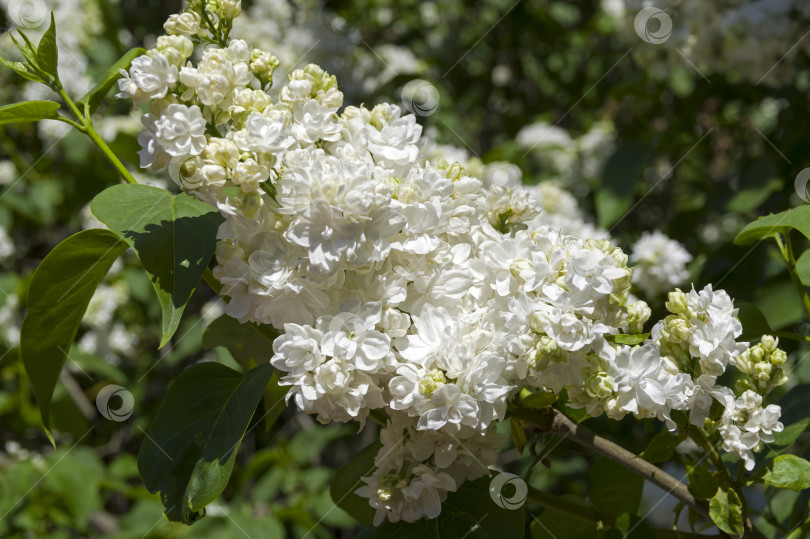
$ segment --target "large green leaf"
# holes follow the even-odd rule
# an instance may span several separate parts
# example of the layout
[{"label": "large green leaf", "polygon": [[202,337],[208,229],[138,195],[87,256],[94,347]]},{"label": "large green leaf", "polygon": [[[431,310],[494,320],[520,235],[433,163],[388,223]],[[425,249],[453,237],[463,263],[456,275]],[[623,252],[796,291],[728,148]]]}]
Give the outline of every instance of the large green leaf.
[{"label": "large green leaf", "polygon": [[489,490],[492,479],[488,475],[474,481],[464,483],[458,487],[457,491],[449,494],[442,504],[441,514],[434,520],[423,519],[414,523],[400,522],[393,524],[387,520],[378,527],[369,526],[357,537],[361,539],[380,538],[408,538],[431,539],[445,538],[492,539],[498,538],[509,539],[519,539],[524,536],[525,526],[525,510],[523,506],[512,510],[503,508],[496,504],[490,494]]},{"label": "large green leaf", "polygon": [[711,499],[709,503],[709,509],[710,517],[720,530],[732,534],[740,536],[743,534],[742,507],[740,500],[737,494],[734,490],[720,487]]},{"label": "large green leaf", "polygon": [[744,227],[742,231],[738,234],[734,241],[738,245],[744,245],[749,244],[764,238],[786,233],[792,229],[796,229],[806,237],[810,238],[810,205],[802,205],[802,206],[784,211],[777,214],[762,217]]},{"label": "large green leaf", "polygon": [[374,459],[382,445],[378,440],[367,447],[350,461],[341,467],[336,473],[330,487],[331,496],[336,505],[363,524],[370,525],[375,515],[375,511],[369,504],[368,499],[358,496],[354,491],[366,484],[359,478],[373,474],[375,468]]},{"label": "large green leaf", "polygon": [[607,228],[617,222],[628,210],[631,206],[635,187],[643,172],[652,154],[651,148],[647,144],[637,141],[632,141],[623,145],[610,157],[605,166],[601,183],[595,195],[595,203],[599,226]]},{"label": "large green leaf", "polygon": [[201,363],[186,370],[171,384],[151,425],[138,455],[138,467],[145,486],[151,492],[160,492],[169,520],[190,523],[202,517],[205,506],[218,497],[227,485],[239,446],[255,410],[273,373],[273,367],[267,362],[243,374],[217,363]]},{"label": "large green leaf", "polygon": [[150,276],[162,308],[162,332],[161,347],[166,344],[177,329],[185,306],[194,291],[215,251],[217,230],[222,218],[214,208],[186,194],[173,195],[163,189],[137,184],[124,184],[110,187],[95,197],[91,205],[92,212],[101,221],[120,236],[135,250],[144,268]]},{"label": "large green leaf", "polygon": [[84,313],[97,286],[104,277],[115,259],[126,250],[127,244],[110,231],[94,229],[80,232],[64,240],[47,255],[33,275],[28,293],[28,310],[22,325],[20,344],[22,359],[32,383],[44,425],[50,435],[49,411],[53,392]]},{"label": "large green leaf", "polygon": [[787,454],[778,456],[768,465],[768,468],[763,478],[765,484],[773,487],[800,491],[805,489],[810,488],[810,462],[795,455]]},{"label": "large green leaf", "polygon": [[120,71],[129,69],[132,60],[145,54],[147,50],[137,47],[130,50],[126,53],[113,65],[109,69],[94,88],[93,88],[79,100],[76,102],[81,110],[87,105],[91,113],[95,111],[101,104],[112,87],[121,76]]},{"label": "large green leaf", "polygon": [[643,478],[629,472],[623,467],[605,458],[600,457],[595,462],[590,471],[590,479],[591,487],[589,493],[589,497],[593,505],[603,512],[616,516],[626,513],[635,513],[638,509],[643,487]]},{"label": "large green leaf", "polygon": [[52,101],[42,100],[36,101],[28,101],[0,106],[0,124],[33,122],[45,119],[55,119],[59,118],[57,111],[60,107],[59,103]]},{"label": "large green leaf", "polygon": [[807,428],[810,424],[810,418],[807,417],[795,423],[785,426],[781,432],[774,432],[773,435],[774,441],[768,445],[780,447],[786,447],[792,445]]},{"label": "large green leaf", "polygon": [[653,463],[664,462],[670,460],[676,447],[686,438],[686,429],[679,433],[672,433],[665,430],[655,435],[640,456]]},{"label": "large green leaf", "polygon": [[705,462],[696,460],[686,455],[685,465],[687,476],[688,487],[697,500],[709,500],[714,496],[718,488],[718,481],[711,472]]},{"label": "large green leaf", "polygon": [[228,349],[232,356],[245,368],[249,368],[255,365],[269,361],[273,354],[272,341],[258,332],[249,324],[243,324],[224,313],[207,327],[203,336],[203,346],[207,349],[211,349],[217,346],[222,346]]}]

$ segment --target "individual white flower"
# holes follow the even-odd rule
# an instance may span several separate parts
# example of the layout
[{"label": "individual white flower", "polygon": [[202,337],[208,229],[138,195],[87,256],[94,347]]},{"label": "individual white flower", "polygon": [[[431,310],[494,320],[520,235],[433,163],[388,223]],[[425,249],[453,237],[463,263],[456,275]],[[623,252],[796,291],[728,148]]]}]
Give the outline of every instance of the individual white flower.
[{"label": "individual white flower", "polygon": [[171,64],[163,54],[156,52],[151,55],[142,55],[132,60],[129,72],[121,70],[122,77],[118,82],[120,92],[115,96],[119,98],[131,98],[136,103],[145,103],[151,100],[165,97],[169,89],[174,86],[178,78],[178,69],[176,65]]},{"label": "individual white flower", "polygon": [[330,107],[325,107],[317,99],[308,99],[294,104],[292,111],[293,121],[293,132],[297,140],[303,144],[313,144],[319,140],[328,141],[335,141],[339,139],[342,126],[334,117],[335,109]]},{"label": "individual white flower", "polygon": [[651,412],[655,414],[658,410],[662,410],[667,403],[667,396],[663,386],[659,381],[659,374],[661,367],[661,360],[656,348],[651,343],[633,348],[622,346],[617,350],[615,360],[609,363],[609,372],[616,388],[618,405],[627,412],[644,415]]},{"label": "individual white flower", "polygon": [[265,115],[252,111],[245,124],[245,129],[234,134],[234,140],[239,147],[244,150],[264,152],[276,152],[286,150],[296,141],[288,132],[289,119],[282,110],[271,110]]},{"label": "individual white flower", "polygon": [[190,107],[180,104],[170,104],[154,122],[155,130],[155,137],[165,152],[174,157],[183,156],[195,156],[201,154],[206,144],[205,128],[206,122],[199,107],[194,104]]},{"label": "individual white flower", "polygon": [[380,109],[381,106],[376,107],[372,114],[376,113],[380,123],[380,128],[370,126],[368,130],[368,147],[376,159],[384,160],[394,165],[405,165],[414,162],[419,152],[416,142],[421,134],[421,126],[417,123],[414,115],[410,114],[400,118],[401,112],[398,106],[387,105],[385,109]]}]

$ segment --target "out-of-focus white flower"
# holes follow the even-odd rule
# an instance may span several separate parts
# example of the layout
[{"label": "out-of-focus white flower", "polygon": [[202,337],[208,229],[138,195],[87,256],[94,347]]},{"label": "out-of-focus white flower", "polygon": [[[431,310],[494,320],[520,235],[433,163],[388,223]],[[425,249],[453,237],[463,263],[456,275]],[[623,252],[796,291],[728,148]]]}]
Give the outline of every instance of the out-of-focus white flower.
[{"label": "out-of-focus white flower", "polygon": [[661,296],[676,287],[684,284],[688,278],[687,264],[692,260],[691,254],[678,242],[669,238],[659,231],[643,233],[641,237],[634,245],[630,257],[630,262],[634,264],[633,281],[644,293],[650,299]]}]

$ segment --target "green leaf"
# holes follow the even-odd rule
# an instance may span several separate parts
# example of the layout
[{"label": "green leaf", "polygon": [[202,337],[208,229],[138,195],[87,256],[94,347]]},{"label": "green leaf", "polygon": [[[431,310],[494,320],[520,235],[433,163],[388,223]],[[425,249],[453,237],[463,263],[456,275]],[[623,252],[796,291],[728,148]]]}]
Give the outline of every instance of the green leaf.
[{"label": "green leaf", "polygon": [[23,43],[21,43],[11,34],[11,38],[15,45],[28,63],[33,69],[37,69],[37,61],[36,54],[37,50],[28,37],[22,30],[18,29],[18,33],[23,39]]},{"label": "green leaf", "polygon": [[743,331],[738,340],[747,341],[758,339],[763,335],[773,333],[766,318],[762,312],[755,304],[746,302],[735,302],[735,306],[739,308],[737,317],[743,326]]},{"label": "green leaf", "polygon": [[258,366],[244,375],[218,363],[201,363],[188,368],[171,384],[149,429],[138,455],[138,469],[149,492],[160,492],[168,520],[190,523],[202,517],[205,506],[218,497],[226,486],[232,470],[237,452],[252,416],[274,371],[269,363]]},{"label": "green leaf", "polygon": [[741,536],[744,532],[742,518],[742,506],[739,498],[736,492],[732,489],[727,489],[721,486],[710,500],[709,507],[710,517],[720,530],[732,534]]},{"label": "green leaf", "polygon": [[810,462],[795,455],[787,454],[775,457],[773,461],[768,465],[767,470],[763,478],[765,485],[783,489],[787,489],[800,491],[805,489],[810,488]]},{"label": "green leaf", "polygon": [[58,73],[57,69],[58,61],[58,51],[56,37],[56,27],[53,12],[51,14],[51,22],[49,27],[42,37],[38,45],[36,55],[37,65],[41,71],[51,76],[58,81]]},{"label": "green leaf", "polygon": [[526,407],[540,409],[547,408],[557,401],[558,395],[553,392],[538,390],[525,397],[521,398],[520,405]]},{"label": "green leaf", "polygon": [[113,65],[109,69],[95,87],[76,102],[81,111],[88,105],[90,113],[94,112],[101,104],[108,93],[113,86],[121,76],[120,70],[128,70],[133,59],[146,54],[146,50],[137,46],[126,53]]},{"label": "green leaf", "polygon": [[774,432],[773,435],[774,441],[769,445],[781,447],[786,447],[792,445],[807,428],[810,423],[810,418],[804,418],[797,422],[787,426],[780,432]]},{"label": "green leaf", "polygon": [[801,281],[804,286],[810,286],[810,250],[806,250],[798,259],[795,268],[798,275]]},{"label": "green leaf", "polygon": [[[592,520],[573,518],[571,515],[546,508],[538,517],[534,517],[531,524],[531,534],[533,539],[595,538],[600,536],[596,523]],[[572,495],[564,495],[560,498],[585,506],[584,500]]]},{"label": "green leaf", "polygon": [[642,519],[635,514],[624,513],[618,517],[614,523],[614,527],[609,530],[604,536],[604,539],[658,539],[655,531]]},{"label": "green leaf", "polygon": [[632,141],[623,145],[610,157],[605,166],[600,186],[595,195],[595,203],[599,226],[607,228],[616,223],[625,214],[632,204],[635,187],[652,154],[652,150],[647,144],[637,141]]},{"label": "green leaf", "polygon": [[94,229],[80,232],[64,240],[51,251],[40,264],[33,276],[29,287],[27,303],[28,309],[22,325],[20,340],[21,356],[27,372],[31,380],[40,410],[42,421],[50,438],[50,406],[54,389],[87,306],[97,286],[107,273],[114,261],[128,246],[110,231]]},{"label": "green leaf", "polygon": [[371,525],[376,511],[369,504],[368,499],[355,494],[356,490],[366,484],[359,478],[370,476],[376,468],[374,461],[375,457],[382,446],[381,442],[377,441],[367,447],[351,460],[340,468],[335,474],[330,487],[330,494],[335,504],[363,525]]},{"label": "green leaf", "polygon": [[688,456],[685,460],[685,465],[687,476],[688,487],[697,500],[709,500],[717,493],[718,483],[706,464],[702,462],[698,462]]},{"label": "green leaf", "polygon": [[636,334],[632,335],[626,334],[620,334],[612,335],[608,336],[608,340],[619,344],[634,346],[642,343],[648,339],[651,333],[644,333],[642,334]]},{"label": "green leaf", "polygon": [[654,436],[640,456],[652,463],[664,462],[670,460],[676,447],[685,439],[686,435],[685,429],[682,433],[674,434],[668,431],[663,431]]},{"label": "green leaf", "polygon": [[223,219],[213,207],[186,194],[174,195],[160,188],[136,184],[124,184],[110,187],[95,197],[91,204],[92,213],[133,248],[151,279],[162,308],[162,332],[161,347],[165,345],[177,329],[185,306],[194,291],[215,251],[217,229]]},{"label": "green leaf", "polygon": [[47,100],[39,100],[37,101],[28,101],[0,106],[0,125],[4,124],[17,123],[33,122],[45,119],[58,119],[57,111],[60,107],[59,103]]},{"label": "green leaf", "polygon": [[474,481],[468,481],[459,486],[457,491],[449,494],[447,498],[442,504],[441,514],[434,520],[423,519],[414,523],[399,522],[394,524],[386,521],[377,527],[370,526],[358,535],[358,539],[369,539],[373,538],[388,539],[392,537],[425,539],[442,538],[493,539],[497,538],[510,539],[521,539],[525,534],[525,511],[524,506],[512,510],[499,507],[494,501],[489,492],[491,477],[485,476]]},{"label": "green leaf", "polygon": [[225,313],[215,320],[207,327],[203,336],[203,346],[207,349],[211,349],[217,346],[222,346],[228,349],[232,356],[245,368],[249,368],[255,365],[269,361],[273,354],[272,341],[261,335],[248,324],[242,324]]},{"label": "green leaf", "polygon": [[744,227],[742,231],[738,234],[734,241],[735,245],[746,245],[768,237],[772,237],[778,234],[783,234],[787,233],[792,229],[796,229],[806,237],[810,238],[810,205],[803,205],[796,208],[790,209],[777,214],[762,217]]},{"label": "green leaf", "polygon": [[47,84],[43,79],[31,71],[27,64],[20,62],[11,62],[0,57],[0,62],[8,68],[16,72],[16,73],[24,78],[38,83]]},{"label": "green leaf", "polygon": [[643,480],[640,476],[630,473],[623,467],[605,458],[599,457],[595,462],[590,471],[590,485],[589,498],[594,506],[599,508],[603,512],[617,516],[626,513],[635,513],[638,509],[643,487]]},{"label": "green leaf", "polygon": [[749,165],[745,167],[739,178],[739,189],[729,200],[726,206],[726,211],[741,215],[753,211],[767,200],[772,193],[782,188],[785,179],[779,179],[779,174],[772,160],[768,157],[759,157]]},{"label": "green leaf", "polygon": [[510,420],[510,430],[513,442],[521,455],[522,455],[526,445],[527,441],[527,437],[525,431],[516,417],[512,417]]}]

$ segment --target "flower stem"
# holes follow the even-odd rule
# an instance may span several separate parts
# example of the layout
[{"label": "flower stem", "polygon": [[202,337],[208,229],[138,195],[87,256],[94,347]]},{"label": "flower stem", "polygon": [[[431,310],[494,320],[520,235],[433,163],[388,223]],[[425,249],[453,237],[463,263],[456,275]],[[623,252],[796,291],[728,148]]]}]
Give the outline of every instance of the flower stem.
[{"label": "flower stem", "polygon": [[93,126],[89,115],[80,111],[76,104],[60,85],[57,89],[60,96],[79,122],[74,122],[67,119],[63,120],[87,135],[90,139],[105,156],[110,163],[115,167],[121,177],[128,183],[138,183],[125,166],[112,151],[105,141],[100,136]]}]

